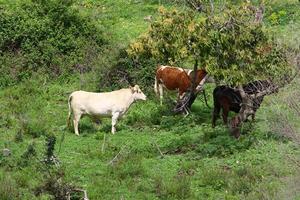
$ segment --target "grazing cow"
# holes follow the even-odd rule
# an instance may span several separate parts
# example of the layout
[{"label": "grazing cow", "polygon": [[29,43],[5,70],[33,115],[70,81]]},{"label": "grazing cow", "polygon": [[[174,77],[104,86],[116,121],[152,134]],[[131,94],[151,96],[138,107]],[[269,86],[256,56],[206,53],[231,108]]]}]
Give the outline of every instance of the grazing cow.
[{"label": "grazing cow", "polygon": [[70,124],[71,113],[73,113],[73,119],[75,134],[79,136],[78,125],[81,116],[87,115],[96,120],[100,119],[102,117],[112,117],[112,127],[111,132],[114,134],[116,130],[115,126],[119,118],[125,114],[131,105],[133,103],[137,100],[146,100],[146,96],[140,89],[138,85],[134,85],[136,86],[125,89],[122,89],[110,92],[98,93],[89,92],[81,91],[76,91],[71,94],[68,101],[69,108],[68,125]]},{"label": "grazing cow", "polygon": [[[214,108],[212,120],[212,127],[215,127],[216,120],[219,115],[221,109],[223,110],[222,115],[224,123],[225,124],[227,124],[227,119],[229,111],[232,111],[236,113],[240,112],[242,100],[240,93],[236,90],[227,86],[217,86],[214,90],[213,92]],[[244,91],[248,94],[251,95],[251,94],[255,94],[267,87],[269,83],[266,81],[255,81],[253,82],[243,86]],[[252,120],[254,120],[256,111],[260,106],[263,100],[264,96],[259,96],[261,97],[255,98],[253,104],[253,108],[254,114],[252,114]]]},{"label": "grazing cow", "polygon": [[[186,91],[190,88],[192,84],[192,80],[188,74],[187,73],[187,72],[191,73],[181,68],[168,66],[162,66],[162,65],[157,68],[156,72],[154,89],[156,94],[159,94],[160,98],[160,102],[162,106],[163,94],[163,87],[167,88],[169,90],[178,90],[178,99],[181,99],[184,95]],[[199,69],[197,72],[196,79],[196,86],[199,84],[202,79],[206,76],[207,72],[203,69]]]}]

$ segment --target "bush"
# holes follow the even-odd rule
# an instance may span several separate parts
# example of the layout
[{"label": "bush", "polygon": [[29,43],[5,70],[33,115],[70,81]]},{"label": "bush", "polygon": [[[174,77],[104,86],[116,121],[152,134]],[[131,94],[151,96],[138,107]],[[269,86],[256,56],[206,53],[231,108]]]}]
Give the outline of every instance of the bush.
[{"label": "bush", "polygon": [[1,62],[0,69],[3,73],[0,80],[0,87],[2,87],[18,82],[31,76],[32,72],[37,71],[42,71],[54,76],[60,75],[71,70],[78,70],[81,72],[88,70],[88,63],[83,63],[85,54],[94,54],[89,51],[99,51],[96,47],[100,47],[104,42],[101,32],[92,22],[90,18],[82,15],[74,8],[72,0],[53,0],[49,1],[39,0],[29,1],[18,1],[14,5],[6,6],[0,11],[0,24],[1,28],[0,33],[0,58]]},{"label": "bush", "polygon": [[37,138],[43,135],[46,135],[46,128],[44,124],[40,119],[36,118],[32,119],[29,119],[22,122],[22,130],[26,136],[26,134],[33,136],[31,137],[36,138]]},{"label": "bush", "polygon": [[26,151],[22,154],[20,159],[18,163],[19,168],[20,167],[24,167],[28,166],[29,163],[32,158],[36,156],[37,152],[36,152],[34,143],[32,143],[28,145]]},{"label": "bush", "polygon": [[120,52],[116,53],[115,58],[116,62],[112,63],[110,62],[108,67],[103,69],[100,73],[100,79],[99,90],[102,90],[104,87],[112,89],[117,89],[126,87],[130,85],[134,85],[136,84],[140,85],[144,93],[146,92],[153,91],[154,81],[154,76],[156,68],[156,60],[147,58],[147,59],[136,61],[128,56],[128,53],[123,49],[121,49]]}]

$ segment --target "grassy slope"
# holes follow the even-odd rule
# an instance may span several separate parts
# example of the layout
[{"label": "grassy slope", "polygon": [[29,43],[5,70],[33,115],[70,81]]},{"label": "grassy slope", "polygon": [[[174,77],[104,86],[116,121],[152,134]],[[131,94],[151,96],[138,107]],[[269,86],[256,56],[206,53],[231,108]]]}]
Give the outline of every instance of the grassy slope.
[{"label": "grassy slope", "polygon": [[[270,112],[277,108],[271,104],[273,97],[267,97],[257,116],[257,122],[247,135],[243,135],[238,141],[231,138],[225,128],[219,120],[219,125],[214,131],[210,126],[211,110],[204,105],[202,101],[198,100],[193,107],[193,114],[185,118],[170,115],[166,106],[159,107],[157,100],[153,99],[146,102],[140,102],[131,107],[130,112],[118,125],[118,132],[114,136],[109,133],[110,127],[110,119],[105,119],[101,127],[94,127],[88,118],[81,120],[81,137],[76,137],[66,126],[67,107],[66,100],[70,92],[79,88],[91,88],[78,82],[79,76],[68,81],[56,82],[45,84],[42,78],[38,78],[23,84],[0,91],[0,108],[2,112],[0,120],[0,144],[2,148],[6,145],[12,152],[12,156],[7,158],[1,157],[0,164],[0,199],[13,199],[14,194],[20,193],[16,199],[34,199],[32,192],[33,188],[42,180],[40,173],[36,173],[35,163],[37,159],[31,159],[27,167],[18,168],[22,156],[28,145],[33,143],[40,158],[44,148],[44,136],[32,138],[32,135],[38,135],[44,132],[53,133],[59,138],[64,134],[65,138],[59,152],[57,144],[56,154],[61,161],[66,174],[66,179],[74,184],[87,189],[90,199],[244,199],[274,199],[282,197],[299,198],[299,191],[290,187],[287,193],[280,192],[280,188],[290,184],[289,177],[297,177],[296,168],[286,155],[299,156],[300,150],[294,143],[275,136],[268,128],[266,121]],[[82,7],[83,12],[93,12],[96,19],[105,25],[109,34],[116,44],[121,42],[124,46],[146,29],[147,24],[142,18],[147,15],[154,14],[158,5],[149,1],[125,1],[117,0],[98,3],[91,1],[83,1],[77,5]],[[28,127],[22,142],[15,143],[15,136],[20,130],[24,130],[24,126]],[[288,96],[293,88],[291,87],[278,94],[279,98]],[[290,25],[286,27],[277,25],[278,30],[290,29]],[[214,85],[208,85],[208,94],[212,91]],[[111,164],[110,162],[119,152],[119,157]],[[97,14],[105,12],[103,19]],[[36,199],[47,199],[47,195]],[[282,102],[278,107],[284,110]],[[294,117],[295,124],[300,121]],[[209,104],[212,106],[211,95]],[[295,115],[290,111],[291,118]],[[8,196],[9,191],[12,197]]]}]

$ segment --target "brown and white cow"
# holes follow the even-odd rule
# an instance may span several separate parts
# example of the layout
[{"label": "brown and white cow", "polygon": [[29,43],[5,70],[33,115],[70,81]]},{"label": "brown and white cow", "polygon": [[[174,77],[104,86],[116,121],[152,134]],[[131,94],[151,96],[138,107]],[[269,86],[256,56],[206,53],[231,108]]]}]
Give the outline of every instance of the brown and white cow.
[{"label": "brown and white cow", "polygon": [[[169,90],[178,90],[178,98],[181,99],[184,95],[187,90],[191,87],[192,83],[193,70],[189,70],[177,67],[159,65],[156,71],[156,72],[154,89],[156,94],[160,95],[160,102],[162,106],[163,94],[163,87],[164,87]],[[197,69],[196,82],[196,87],[200,82],[207,74],[207,72],[203,69],[199,69],[198,71]]]},{"label": "brown and white cow", "polygon": [[[191,69],[184,69],[186,73],[187,73],[191,80],[193,80],[194,76],[193,70]],[[205,80],[205,83],[215,83],[216,82],[212,76],[208,76],[208,74]]]},{"label": "brown and white cow", "polygon": [[114,134],[116,131],[115,125],[116,125],[118,119],[125,114],[131,105],[133,103],[137,100],[146,100],[146,97],[137,84],[133,87],[127,88],[114,91],[110,92],[98,93],[82,91],[76,91],[72,93],[69,97],[68,103],[69,107],[68,126],[70,123],[71,113],[73,113],[73,119],[75,134],[79,136],[78,125],[81,116],[87,115],[94,119],[98,120],[102,117],[112,117],[112,127],[111,132]]}]

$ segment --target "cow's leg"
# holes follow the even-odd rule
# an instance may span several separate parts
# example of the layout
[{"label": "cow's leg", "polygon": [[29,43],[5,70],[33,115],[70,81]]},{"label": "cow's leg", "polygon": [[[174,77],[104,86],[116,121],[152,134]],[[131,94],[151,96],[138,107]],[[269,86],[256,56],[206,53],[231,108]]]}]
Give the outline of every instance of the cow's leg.
[{"label": "cow's leg", "polygon": [[227,120],[229,111],[229,106],[227,103],[223,105],[222,113],[223,121],[225,125],[228,123],[228,118]]},{"label": "cow's leg", "polygon": [[162,105],[163,97],[163,88],[162,84],[160,84],[158,85],[159,89],[160,101],[160,105]]},{"label": "cow's leg", "polygon": [[216,121],[219,116],[220,110],[221,109],[220,105],[216,104],[215,103],[214,107],[212,121],[212,127],[214,128],[216,124]]},{"label": "cow's leg", "polygon": [[79,121],[81,117],[81,113],[74,113],[74,117],[73,121],[75,134],[78,136],[79,136],[79,132],[78,127]]},{"label": "cow's leg", "polygon": [[117,123],[118,117],[119,119],[120,114],[118,111],[117,113],[113,113],[112,118],[112,129],[111,130],[112,134],[115,134],[116,130],[115,126]]}]

